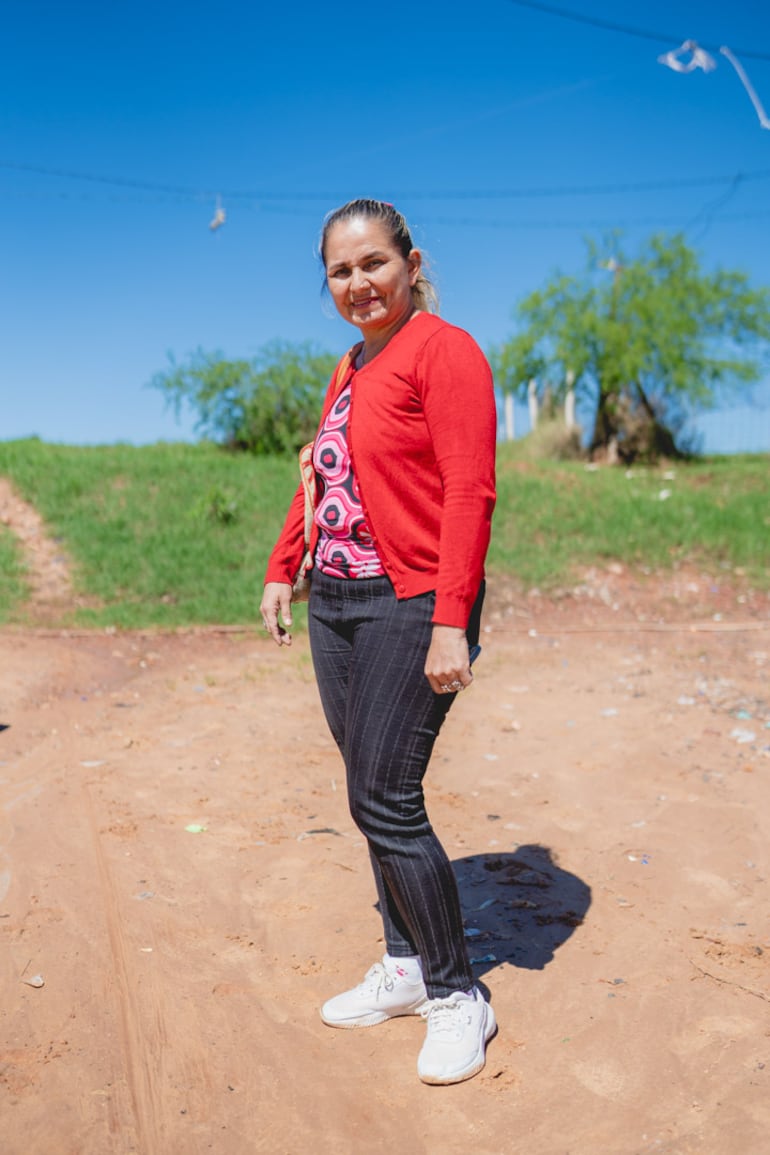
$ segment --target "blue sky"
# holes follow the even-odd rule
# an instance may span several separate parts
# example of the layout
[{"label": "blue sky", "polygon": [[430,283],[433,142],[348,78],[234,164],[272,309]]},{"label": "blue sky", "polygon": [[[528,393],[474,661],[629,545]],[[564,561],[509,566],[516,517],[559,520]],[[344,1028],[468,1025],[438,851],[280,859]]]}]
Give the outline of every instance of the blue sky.
[{"label": "blue sky", "polygon": [[[739,58],[765,110],[770,111],[770,23],[761,0],[717,4],[711,0],[649,0],[645,7],[602,0],[564,0],[560,6],[598,23],[576,22],[514,0],[346,5],[114,1],[6,0],[0,57],[0,440],[32,434],[68,443],[143,442],[191,436],[192,419],[178,423],[147,383],[172,352],[179,360],[198,347],[248,357],[272,339],[307,340],[341,353],[357,335],[323,306],[315,245],[324,212],[352,196],[369,195],[392,201],[405,212],[436,273],[445,317],[469,330],[485,348],[510,334],[515,303],[556,270],[578,272],[584,264],[584,239],[621,226],[630,250],[656,229],[684,229],[706,265],[741,268],[757,283],[770,283],[770,139],[733,67],[716,49],[725,44]],[[656,61],[688,37],[711,49],[717,70],[677,74]],[[705,423],[706,448],[731,450],[744,435],[743,402]],[[746,412],[760,442],[740,447],[770,450],[770,381],[756,391],[765,408]],[[208,229],[219,197],[228,219],[216,233]],[[650,36],[601,28],[602,21],[631,26]]]}]

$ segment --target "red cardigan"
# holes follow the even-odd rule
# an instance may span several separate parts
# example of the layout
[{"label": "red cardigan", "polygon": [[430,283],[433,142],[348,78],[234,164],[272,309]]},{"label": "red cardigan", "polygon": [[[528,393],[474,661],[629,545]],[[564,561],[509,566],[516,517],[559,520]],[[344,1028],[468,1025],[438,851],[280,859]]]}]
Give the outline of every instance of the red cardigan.
[{"label": "red cardigan", "polygon": [[[482,579],[495,501],[495,455],[497,418],[491,370],[476,342],[464,331],[431,314],[420,313],[400,329],[374,359],[353,375],[347,439],[352,463],[360,488],[363,510],[380,558],[399,600],[436,590],[434,623],[465,628]],[[265,581],[293,582],[304,552],[304,493],[300,484],[292,502],[283,529],[268,563]],[[326,396],[321,424],[336,394],[334,375]],[[318,528],[314,524],[310,550],[317,544]]]}]

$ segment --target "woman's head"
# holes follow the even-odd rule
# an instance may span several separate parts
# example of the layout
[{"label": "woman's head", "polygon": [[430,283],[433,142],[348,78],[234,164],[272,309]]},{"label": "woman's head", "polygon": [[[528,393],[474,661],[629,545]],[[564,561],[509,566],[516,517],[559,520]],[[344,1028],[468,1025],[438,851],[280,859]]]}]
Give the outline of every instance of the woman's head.
[{"label": "woman's head", "polygon": [[409,227],[403,215],[395,209],[393,205],[379,200],[360,198],[346,203],[328,214],[324,221],[319,246],[319,250],[328,278],[329,266],[329,242],[337,226],[349,225],[359,221],[363,227],[369,222],[380,233],[401,256],[407,265],[417,256],[418,270],[411,286],[411,297],[414,308],[431,313],[438,313],[438,296],[434,286],[422,268],[422,255],[414,247]]}]

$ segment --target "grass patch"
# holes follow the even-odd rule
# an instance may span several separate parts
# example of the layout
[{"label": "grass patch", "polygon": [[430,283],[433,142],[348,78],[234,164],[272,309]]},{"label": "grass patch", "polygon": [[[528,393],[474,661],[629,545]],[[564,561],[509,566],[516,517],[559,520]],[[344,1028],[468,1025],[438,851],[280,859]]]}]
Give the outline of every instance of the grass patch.
[{"label": "grass patch", "polygon": [[[257,624],[263,572],[298,478],[295,460],[229,454],[212,445],[105,446],[89,448],[52,445],[33,440],[0,443],[0,470],[36,508],[75,561],[74,588],[86,605],[72,613],[71,624],[128,628],[216,623]],[[672,469],[589,469],[577,462],[533,462],[522,458],[515,444],[500,446],[498,465],[499,494],[488,567],[526,585],[548,590],[575,580],[578,569],[615,560],[632,567],[667,568],[686,561],[713,573],[739,568],[757,588],[770,589],[770,507],[767,455],[707,459]],[[2,620],[21,620],[24,583],[19,553],[7,532],[0,532],[0,612]]]},{"label": "grass patch", "polygon": [[9,621],[18,610],[27,594],[27,587],[19,547],[13,535],[5,526],[0,525],[0,624]]},{"label": "grass patch", "polygon": [[297,463],[287,458],[259,458],[226,453],[212,445],[161,444],[139,448],[128,446],[70,447],[30,440],[0,443],[0,469],[43,516],[51,532],[62,539],[75,564],[74,589],[89,605],[75,612],[72,620],[81,625],[129,627],[211,623],[249,623],[257,620],[263,572],[298,478]]},{"label": "grass patch", "polygon": [[527,463],[517,455],[515,445],[501,446],[498,461],[498,502],[489,557],[490,568],[508,572],[526,584],[549,588],[568,582],[575,568],[615,560],[630,566],[667,569],[687,561],[715,573],[726,568],[743,570],[751,582],[760,588],[770,588],[770,504],[768,500],[768,457],[763,455],[713,458],[672,468],[590,469],[579,463]]}]

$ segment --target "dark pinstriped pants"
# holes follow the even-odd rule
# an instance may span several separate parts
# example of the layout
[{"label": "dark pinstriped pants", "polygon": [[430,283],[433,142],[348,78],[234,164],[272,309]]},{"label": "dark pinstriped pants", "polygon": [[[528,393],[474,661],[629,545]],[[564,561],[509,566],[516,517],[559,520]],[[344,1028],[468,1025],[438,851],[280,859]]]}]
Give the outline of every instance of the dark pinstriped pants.
[{"label": "dark pinstriped pants", "polygon": [[[388,577],[354,580],[333,578],[313,570],[308,621],[313,661],[326,718],[345,762],[351,815],[368,842],[389,954],[396,957],[419,954],[429,997],[439,998],[474,985],[465,945],[457,885],[449,859],[430,825],[425,808],[422,783],[436,738],[456,694],[433,694],[423,669],[431,636],[434,592],[398,602]],[[483,591],[482,585],[467,632],[470,646],[477,643]]]}]

